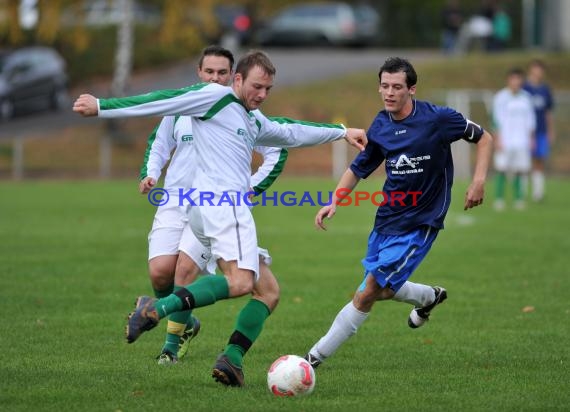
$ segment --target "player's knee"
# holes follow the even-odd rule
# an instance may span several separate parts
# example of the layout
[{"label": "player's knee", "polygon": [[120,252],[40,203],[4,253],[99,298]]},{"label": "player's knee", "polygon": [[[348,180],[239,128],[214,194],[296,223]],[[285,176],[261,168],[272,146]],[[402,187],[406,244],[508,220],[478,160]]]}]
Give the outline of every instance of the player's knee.
[{"label": "player's knee", "polygon": [[230,275],[226,274],[228,281],[229,286],[230,296],[234,297],[241,296],[251,293],[253,291],[254,281],[254,277],[252,271],[248,270],[238,270]]},{"label": "player's knee", "polygon": [[277,282],[273,282],[269,285],[266,285],[266,287],[260,288],[254,287],[252,297],[263,302],[267,306],[271,312],[276,308],[279,302],[280,296],[280,290],[279,286]]},{"label": "player's knee", "polygon": [[239,281],[232,284],[230,288],[232,297],[233,296],[242,296],[251,293],[253,289],[253,280],[249,281],[243,279]]},{"label": "player's knee", "polygon": [[280,292],[280,288],[277,280],[269,268],[264,262],[260,262],[260,276],[253,289],[252,297],[263,302],[268,307],[271,312],[275,309],[279,302]]},{"label": "player's knee", "polygon": [[353,299],[353,303],[356,309],[362,312],[366,313],[370,312],[376,300],[368,295],[360,294],[356,294]]},{"label": "player's knee", "polygon": [[188,285],[195,281],[200,271],[200,269],[196,263],[189,258],[187,259],[179,259],[176,266],[175,279],[175,283],[178,285]]},{"label": "player's knee", "polygon": [[149,262],[149,275],[151,283],[154,289],[161,290],[168,288],[173,283],[175,267],[171,261],[162,259],[154,259]]}]

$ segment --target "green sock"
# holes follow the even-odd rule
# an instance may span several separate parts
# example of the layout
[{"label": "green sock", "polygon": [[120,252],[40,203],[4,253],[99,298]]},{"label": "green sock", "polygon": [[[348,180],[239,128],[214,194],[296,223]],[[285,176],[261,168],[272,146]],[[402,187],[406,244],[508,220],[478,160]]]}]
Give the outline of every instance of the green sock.
[{"label": "green sock", "polygon": [[241,367],[243,357],[260,334],[265,321],[270,314],[269,308],[262,302],[255,299],[251,299],[240,312],[237,319],[235,330],[230,339],[224,351],[224,353],[234,365]]},{"label": "green sock", "polygon": [[154,294],[156,298],[163,298],[173,293],[174,288],[174,285],[170,285],[170,286],[163,290],[159,290],[153,287]]},{"label": "green sock", "polygon": [[[170,314],[185,309],[207,306],[214,303],[218,300],[227,299],[229,296],[229,287],[225,276],[221,275],[213,275],[203,277],[190,285],[183,288],[167,297],[158,300],[154,305],[161,319]],[[186,297],[193,303],[189,307]]]},{"label": "green sock", "polygon": [[229,286],[226,277],[223,275],[211,275],[209,276],[205,276],[185,288],[189,292],[191,293],[194,299],[194,305],[191,309],[210,305],[219,300],[227,299],[229,296]]},{"label": "green sock", "polygon": [[504,197],[505,183],[506,177],[505,173],[501,172],[498,172],[496,176],[496,198],[499,199],[503,199]]},{"label": "green sock", "polygon": [[[177,354],[180,341],[180,337],[183,332],[187,329],[192,327],[193,323],[191,315],[191,310],[185,310],[181,311],[175,312],[168,316],[169,325],[167,327],[167,331],[165,343],[163,347],[162,351],[168,351],[174,354]],[[177,330],[172,330],[171,323],[184,325],[184,328],[180,330],[176,329]],[[184,286],[174,285],[174,290],[175,292],[183,288]]]},{"label": "green sock", "polygon": [[524,196],[523,188],[522,183],[522,177],[519,173],[514,176],[513,184],[515,200],[523,200]]}]

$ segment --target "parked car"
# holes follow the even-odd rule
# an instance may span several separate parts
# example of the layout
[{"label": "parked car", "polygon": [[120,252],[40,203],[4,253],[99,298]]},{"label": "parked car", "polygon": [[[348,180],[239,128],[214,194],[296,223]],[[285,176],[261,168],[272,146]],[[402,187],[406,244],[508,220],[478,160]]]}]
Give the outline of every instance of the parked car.
[{"label": "parked car", "polygon": [[68,81],[65,61],[55,50],[45,47],[36,46],[10,50],[0,50],[0,119],[7,119],[18,113],[50,109],[58,110],[69,104],[67,87]]},{"label": "parked car", "polygon": [[219,33],[219,43],[226,42],[231,42],[238,46],[248,44],[251,40],[252,19],[248,12],[247,8],[240,5],[235,4],[231,5],[217,5],[214,9],[214,16],[218,25]]},{"label": "parked car", "polygon": [[330,2],[328,3],[311,3],[292,6],[285,9],[270,21],[268,25],[260,30],[256,37],[258,43],[264,46],[279,45],[324,45],[347,46],[363,46],[372,44],[377,40],[380,34],[380,17],[377,11],[369,5],[363,4],[353,5],[340,2]]}]

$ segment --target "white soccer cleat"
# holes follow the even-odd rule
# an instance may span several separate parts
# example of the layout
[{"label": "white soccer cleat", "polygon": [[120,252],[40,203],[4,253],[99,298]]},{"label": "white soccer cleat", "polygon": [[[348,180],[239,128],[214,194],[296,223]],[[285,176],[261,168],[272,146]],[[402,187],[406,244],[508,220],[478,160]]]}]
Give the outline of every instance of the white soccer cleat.
[{"label": "white soccer cleat", "polygon": [[434,301],[430,304],[422,308],[414,308],[411,312],[408,319],[408,323],[409,327],[414,328],[418,328],[424,325],[429,319],[430,314],[433,309],[447,298],[447,291],[441,287],[437,286],[433,288],[435,293],[435,297]]}]

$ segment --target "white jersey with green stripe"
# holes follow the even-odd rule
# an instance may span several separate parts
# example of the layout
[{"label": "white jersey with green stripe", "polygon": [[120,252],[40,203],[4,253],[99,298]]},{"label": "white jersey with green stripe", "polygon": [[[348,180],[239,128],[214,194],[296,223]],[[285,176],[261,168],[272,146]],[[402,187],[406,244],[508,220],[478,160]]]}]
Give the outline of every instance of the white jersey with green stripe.
[{"label": "white jersey with green stripe", "polygon": [[268,119],[259,110],[249,111],[237,97],[232,88],[213,83],[203,83],[181,89],[157,91],[138,96],[98,100],[100,117],[112,118],[160,115],[185,115],[191,118],[192,133],[196,154],[196,163],[194,169],[193,186],[199,191],[212,191],[218,193],[229,191],[238,191],[245,193],[251,186],[251,160],[254,146],[281,147],[294,147],[311,146],[330,142],[343,138],[345,131],[344,125],[304,122],[283,118]]},{"label": "white jersey with green stripe", "polygon": [[[178,189],[183,188],[186,192],[192,185],[192,170],[196,160],[192,132],[191,118],[187,116],[165,116],[149,137],[140,176],[141,180],[148,176],[158,181],[165,165],[170,159],[170,163],[167,169],[163,186],[173,195],[178,194]],[[262,156],[263,162],[257,170],[251,177],[251,186],[257,195],[264,191],[272,184],[282,171],[288,154],[286,149],[282,148],[262,147],[257,146],[253,149]]]}]

